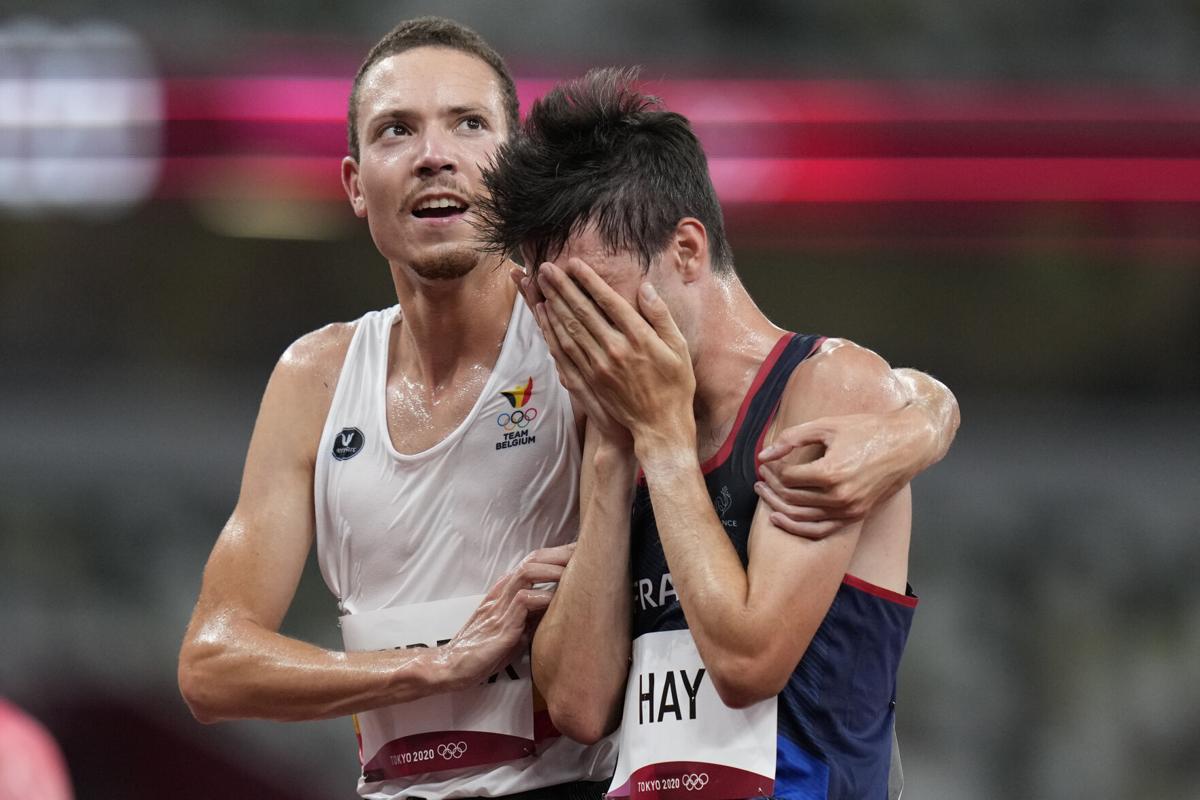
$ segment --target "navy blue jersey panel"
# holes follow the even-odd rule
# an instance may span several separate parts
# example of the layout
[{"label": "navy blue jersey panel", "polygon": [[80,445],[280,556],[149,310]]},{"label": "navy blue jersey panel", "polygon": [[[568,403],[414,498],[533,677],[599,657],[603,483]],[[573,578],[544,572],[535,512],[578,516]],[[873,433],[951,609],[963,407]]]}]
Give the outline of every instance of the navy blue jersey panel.
[{"label": "navy blue jersey panel", "polygon": [[[914,612],[915,598],[900,596],[847,576],[808,648],[779,697],[776,798],[886,798],[891,760],[897,671]],[[749,391],[728,441],[705,468],[705,483],[716,514],[745,566],[750,529],[758,499],[752,487],[757,479],[756,454],[794,369],[813,353],[823,337],[791,334],[782,338],[764,362]],[[634,635],[687,628],[658,533],[649,490],[644,483],[636,491],[632,508],[631,554],[634,583]]]}]

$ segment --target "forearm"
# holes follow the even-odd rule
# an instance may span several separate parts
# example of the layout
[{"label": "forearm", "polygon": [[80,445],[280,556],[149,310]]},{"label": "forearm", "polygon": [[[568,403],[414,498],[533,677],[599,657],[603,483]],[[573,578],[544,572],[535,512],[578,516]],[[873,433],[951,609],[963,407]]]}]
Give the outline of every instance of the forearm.
[{"label": "forearm", "polygon": [[533,644],[534,679],[546,699],[554,722],[562,732],[579,741],[593,742],[617,726],[628,667],[632,621],[629,537],[629,513],[637,465],[627,453],[599,452],[591,446],[585,451],[580,532],[576,548],[555,593],[554,599],[537,629]]},{"label": "forearm", "polygon": [[954,439],[960,423],[960,412],[956,398],[947,386],[927,374],[913,369],[902,368],[893,370],[893,374],[904,390],[906,405],[896,413],[910,421],[906,428],[910,433],[911,447],[919,454],[914,475],[940,461],[947,453]]},{"label": "forearm", "polygon": [[713,507],[696,456],[683,450],[644,458],[639,449],[639,459],[647,477],[659,535],[674,586],[694,642],[724,704],[740,708],[779,693],[804,652],[833,599],[857,540],[858,523],[844,523],[841,534],[810,542],[772,530],[764,516],[756,515],[751,525],[748,569],[743,564]]},{"label": "forearm", "polygon": [[205,723],[245,717],[286,721],[324,719],[408,701],[457,688],[460,681],[453,664],[442,648],[347,653],[328,650],[281,635],[245,620],[208,621],[188,636],[180,655],[179,680],[182,693],[197,719]]},{"label": "forearm", "polygon": [[707,666],[718,669],[735,653],[753,654],[755,647],[755,627],[750,605],[751,593],[747,573],[713,508],[695,450],[685,444],[664,444],[639,447],[638,456],[647,481],[658,531],[673,583],[698,649]]}]

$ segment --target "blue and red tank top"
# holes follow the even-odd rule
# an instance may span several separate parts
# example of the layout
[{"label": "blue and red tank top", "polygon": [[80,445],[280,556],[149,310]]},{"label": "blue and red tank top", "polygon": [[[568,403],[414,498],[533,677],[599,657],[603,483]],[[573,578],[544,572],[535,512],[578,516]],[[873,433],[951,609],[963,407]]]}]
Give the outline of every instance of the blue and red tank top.
[{"label": "blue and red tank top", "polygon": [[[910,591],[904,596],[847,575],[809,646],[778,699],[778,722],[775,797],[862,800],[887,798],[893,747],[894,714],[898,668],[918,599]],[[742,404],[732,430],[722,448],[702,466],[709,495],[721,521],[744,566],[748,563],[748,537],[758,498],[753,489],[758,469],[756,458],[793,370],[818,349],[824,337],[788,333],[780,339],[761,367]],[[633,504],[631,554],[635,594],[633,636],[689,627],[670,580],[670,572],[658,534],[648,490],[644,482],[638,485]]]}]

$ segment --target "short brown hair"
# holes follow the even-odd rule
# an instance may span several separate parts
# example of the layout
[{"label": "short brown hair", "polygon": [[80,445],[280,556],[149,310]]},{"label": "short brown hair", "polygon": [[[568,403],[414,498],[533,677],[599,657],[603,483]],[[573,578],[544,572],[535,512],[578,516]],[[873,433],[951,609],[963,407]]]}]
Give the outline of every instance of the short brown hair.
[{"label": "short brown hair", "polygon": [[607,69],[591,70],[583,78],[560,84],[532,105],[519,136],[513,136],[499,149],[494,163],[482,173],[488,193],[476,199],[475,208],[487,248],[515,257],[527,249],[534,270],[541,262],[558,257],[569,238],[592,222],[610,252],[630,251],[638,257],[644,271],[664,249],[681,218],[698,218],[707,232],[713,272],[727,274],[733,271],[733,256],[725,236],[722,211],[709,174],[705,153],[685,116],[665,110],[658,99],[641,93],[635,86],[637,69]]},{"label": "short brown hair", "polygon": [[443,47],[453,49],[475,56],[490,66],[500,80],[507,128],[510,133],[516,132],[519,124],[518,100],[514,81],[502,58],[477,32],[457,22],[440,17],[426,16],[402,22],[385,35],[369,52],[356,73],[349,100],[347,130],[349,153],[357,161],[360,155],[357,131],[359,93],[363,77],[375,64],[384,59],[420,47]]}]

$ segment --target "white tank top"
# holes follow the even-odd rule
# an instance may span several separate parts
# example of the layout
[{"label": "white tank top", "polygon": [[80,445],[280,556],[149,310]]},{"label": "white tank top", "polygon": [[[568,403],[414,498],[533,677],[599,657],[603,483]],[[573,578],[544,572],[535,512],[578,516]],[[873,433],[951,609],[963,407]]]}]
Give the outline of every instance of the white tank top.
[{"label": "white tank top", "polygon": [[[571,542],[577,537],[580,447],[568,393],[561,386],[552,360],[531,313],[517,297],[501,351],[484,390],[462,423],[432,448],[410,455],[396,452],[388,432],[385,407],[389,330],[400,315],[399,306],[368,313],[360,320],[349,347],[318,448],[314,487],[317,553],[321,571],[343,614],[354,615],[421,603],[481,594],[532,550]],[[612,775],[613,742],[587,748],[560,736],[538,755],[487,767],[365,784],[360,780],[359,793],[370,798],[497,796],[579,779],[600,780]]]}]

